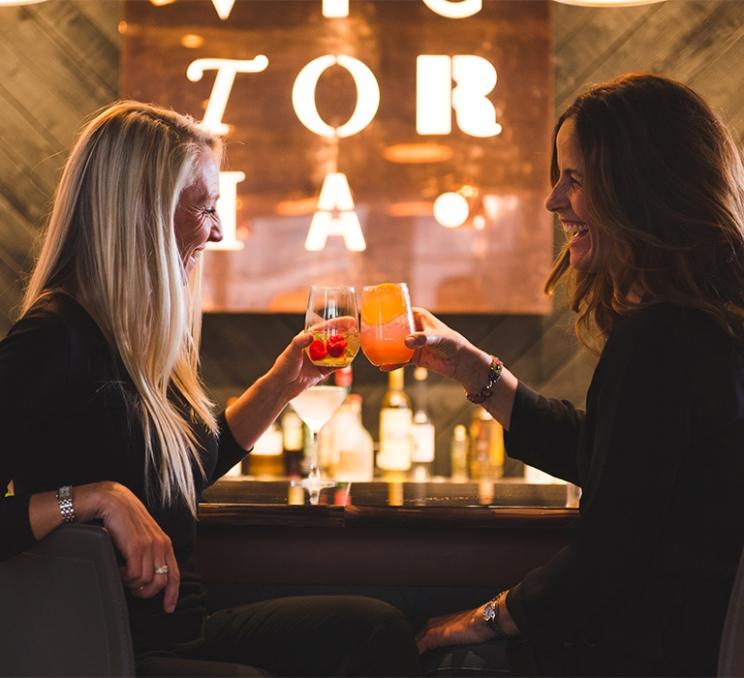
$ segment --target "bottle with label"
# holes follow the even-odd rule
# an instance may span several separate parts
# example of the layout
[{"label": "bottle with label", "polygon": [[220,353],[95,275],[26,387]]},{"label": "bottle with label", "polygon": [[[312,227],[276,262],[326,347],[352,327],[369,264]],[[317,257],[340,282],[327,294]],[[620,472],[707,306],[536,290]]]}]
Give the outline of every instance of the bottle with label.
[{"label": "bottle with label", "polygon": [[455,482],[465,482],[468,478],[468,439],[467,430],[464,425],[459,424],[454,427],[451,443],[450,453],[451,463],[451,479]]},{"label": "bottle with label", "polygon": [[332,447],[330,474],[335,480],[351,482],[372,482],[374,473],[374,448],[372,436],[362,424],[362,395],[351,393],[339,408],[334,416]]},{"label": "bottle with label", "polygon": [[288,407],[281,419],[284,462],[284,471],[285,475],[291,478],[297,478],[301,476],[302,472],[302,464],[304,453],[304,437],[303,422],[292,408]]},{"label": "bottle with label", "polygon": [[401,475],[408,471],[411,465],[412,429],[412,412],[409,398],[404,389],[404,369],[400,368],[388,373],[388,389],[383,399],[380,414],[379,450],[377,460],[377,466],[386,476]]},{"label": "bottle with label", "polygon": [[267,479],[281,477],[284,473],[282,432],[274,421],[269,428],[258,438],[252,451],[248,456],[249,470],[250,475],[260,479]]},{"label": "bottle with label", "polygon": [[505,455],[503,429],[500,423],[496,421],[484,407],[477,407],[473,414],[470,426],[469,465],[470,477],[475,480],[493,480],[503,477]]},{"label": "bottle with label", "polygon": [[427,383],[428,371],[423,366],[414,368],[414,379],[415,383],[413,395],[414,403],[414,410],[412,427],[411,474],[412,480],[419,482],[431,479],[433,464],[435,457],[435,429],[428,414],[428,402]]}]

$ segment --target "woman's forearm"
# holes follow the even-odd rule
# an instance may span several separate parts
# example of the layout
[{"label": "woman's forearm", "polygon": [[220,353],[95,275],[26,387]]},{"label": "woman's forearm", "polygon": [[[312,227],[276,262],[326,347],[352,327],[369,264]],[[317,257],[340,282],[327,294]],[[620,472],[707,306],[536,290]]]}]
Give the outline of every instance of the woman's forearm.
[{"label": "woman's forearm", "polygon": [[[42,539],[63,523],[58,501],[55,491],[31,495],[29,502],[29,521],[34,538],[38,541]],[[88,522],[99,517],[105,491],[105,483],[92,483],[72,487],[72,499],[76,522]]]},{"label": "woman's forearm", "polygon": [[289,402],[289,398],[280,380],[276,378],[269,372],[244,391],[237,401],[228,408],[225,413],[226,419],[235,440],[246,450],[252,448],[258,438],[272,423],[279,415]]}]

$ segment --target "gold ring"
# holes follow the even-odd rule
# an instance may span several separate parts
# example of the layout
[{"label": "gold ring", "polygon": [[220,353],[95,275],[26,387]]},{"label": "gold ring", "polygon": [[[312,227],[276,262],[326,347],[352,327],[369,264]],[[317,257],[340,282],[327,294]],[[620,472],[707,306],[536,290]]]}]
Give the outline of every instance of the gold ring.
[{"label": "gold ring", "polygon": [[157,575],[163,575],[168,574],[169,570],[168,566],[166,565],[162,565],[164,566],[157,567],[155,568],[154,573]]}]

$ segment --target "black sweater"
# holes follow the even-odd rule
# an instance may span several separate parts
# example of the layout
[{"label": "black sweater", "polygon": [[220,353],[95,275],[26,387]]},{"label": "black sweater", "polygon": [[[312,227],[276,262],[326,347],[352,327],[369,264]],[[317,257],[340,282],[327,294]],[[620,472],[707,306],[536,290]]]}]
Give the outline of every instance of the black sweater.
[{"label": "black sweater", "polygon": [[661,303],[623,319],[606,343],[588,392],[586,413],[576,410],[569,402],[543,398],[520,383],[506,444],[510,455],[583,487],[580,516],[569,544],[544,566],[531,571],[508,595],[507,605],[528,643],[523,648],[541,673],[587,675],[715,675],[723,619],[744,540],[744,372],[743,349],[703,312]]},{"label": "black sweater", "polygon": [[[29,496],[68,484],[75,485],[107,480],[124,484],[147,505],[154,518],[171,539],[182,576],[177,610],[170,616],[162,611],[162,594],[144,601],[127,594],[135,651],[168,648],[172,643],[192,640],[200,634],[205,608],[205,592],[193,564],[193,547],[197,524],[185,504],[161,508],[157,495],[148,503],[145,492],[145,450],[134,388],[122,364],[89,314],[72,297],[57,293],[37,305],[16,324],[0,344],[0,426],[4,440],[0,452],[0,484],[4,489],[12,478],[16,495],[0,499],[0,559],[10,557],[35,542],[28,518]],[[194,427],[202,448],[206,479],[195,469],[194,478],[199,493],[246,454],[232,437],[223,415],[219,417],[220,435],[217,440],[202,427]]]}]

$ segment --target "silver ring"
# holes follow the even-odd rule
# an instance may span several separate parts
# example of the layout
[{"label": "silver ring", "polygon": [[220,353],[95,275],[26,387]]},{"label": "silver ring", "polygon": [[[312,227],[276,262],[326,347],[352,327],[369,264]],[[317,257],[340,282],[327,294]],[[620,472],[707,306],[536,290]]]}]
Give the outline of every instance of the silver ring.
[{"label": "silver ring", "polygon": [[155,568],[154,573],[157,575],[163,575],[168,574],[169,570],[168,566],[166,565],[162,565],[164,566],[157,567]]}]

